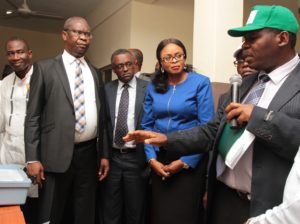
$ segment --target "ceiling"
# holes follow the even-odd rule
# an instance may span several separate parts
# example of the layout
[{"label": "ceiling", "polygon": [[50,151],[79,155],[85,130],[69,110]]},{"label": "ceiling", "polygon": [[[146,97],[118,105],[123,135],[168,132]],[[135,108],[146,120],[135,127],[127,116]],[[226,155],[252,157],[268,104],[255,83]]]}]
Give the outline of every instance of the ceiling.
[{"label": "ceiling", "polygon": [[[38,11],[43,11],[48,13],[58,15],[67,18],[71,16],[79,16],[84,17],[96,7],[100,2],[100,0],[27,0],[27,3],[31,10]],[[51,19],[47,18],[37,17],[23,17],[19,16],[9,17],[6,16],[6,10],[14,10],[15,8],[5,0],[0,0],[0,26],[6,26],[24,29],[28,29],[43,32],[59,33],[63,26],[64,20]],[[23,0],[10,0],[13,4],[20,6],[23,2]]]}]

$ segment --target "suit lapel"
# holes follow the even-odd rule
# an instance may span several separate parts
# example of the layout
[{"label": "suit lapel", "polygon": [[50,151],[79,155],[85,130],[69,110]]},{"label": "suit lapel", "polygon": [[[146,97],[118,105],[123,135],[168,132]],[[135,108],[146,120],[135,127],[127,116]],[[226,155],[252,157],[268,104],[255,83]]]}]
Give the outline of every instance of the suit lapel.
[{"label": "suit lapel", "polygon": [[63,64],[62,58],[61,54],[54,59],[58,62],[56,64],[55,62],[55,67],[54,69],[58,72],[55,74],[58,74],[59,78],[61,81],[65,91],[68,99],[73,108],[74,107],[73,100],[70,88],[69,82],[65,68]]},{"label": "suit lapel", "polygon": [[300,91],[300,64],[298,64],[295,69],[294,69],[286,80],[279,89],[277,93],[275,95],[269,106],[269,109],[276,111],[280,110],[282,106],[284,106],[294,95]]},{"label": "suit lapel", "polygon": [[257,80],[258,76],[258,74],[256,75],[250,75],[244,78],[242,84],[240,88],[240,97],[241,101],[245,98],[249,91]]},{"label": "suit lapel", "polygon": [[100,100],[98,92],[99,94],[99,87],[100,87],[98,75],[95,69],[88,63],[87,63],[89,67],[93,77],[94,81],[95,94],[96,100],[97,111],[98,111],[99,113],[101,104]]},{"label": "suit lapel", "polygon": [[143,105],[145,93],[147,84],[146,83],[141,81],[141,80],[137,78],[136,94],[135,111],[135,126],[136,128],[139,120],[140,120],[139,118],[141,111],[142,113],[143,108],[144,107],[140,105]]},{"label": "suit lapel", "polygon": [[110,95],[106,96],[108,99],[109,108],[111,120],[112,126],[114,131],[115,121],[115,110],[117,105],[116,104],[117,91],[118,85],[118,80],[116,80],[112,82],[110,86],[109,84],[109,90],[106,92]]}]

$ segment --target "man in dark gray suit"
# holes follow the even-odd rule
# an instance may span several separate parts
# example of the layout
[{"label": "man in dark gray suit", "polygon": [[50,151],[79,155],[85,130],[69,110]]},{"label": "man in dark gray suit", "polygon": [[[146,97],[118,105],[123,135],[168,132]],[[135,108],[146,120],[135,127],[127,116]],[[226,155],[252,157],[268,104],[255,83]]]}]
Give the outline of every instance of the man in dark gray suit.
[{"label": "man in dark gray suit", "polygon": [[[200,149],[208,149],[213,148],[213,156],[208,178],[208,224],[238,224],[243,223],[250,217],[258,215],[281,203],[285,181],[293,163],[293,159],[300,144],[299,134],[300,130],[300,71],[299,58],[295,51],[296,37],[299,28],[297,20],[291,11],[281,6],[255,6],[252,10],[247,23],[244,27],[231,29],[227,32],[232,36],[243,36],[245,41],[242,46],[245,54],[245,59],[249,66],[259,71],[259,75],[252,75],[244,78],[240,89],[241,103],[231,103],[228,97],[219,108],[215,118],[206,125],[197,127],[189,130],[164,135],[152,132],[135,132],[129,135],[124,139],[129,140],[134,139],[163,147],[170,153],[196,153]],[[237,130],[231,129],[227,121],[231,121],[234,117],[240,126]]]},{"label": "man in dark gray suit", "polygon": [[118,49],[111,55],[111,62],[113,70],[119,78],[105,85],[106,104],[108,119],[108,144],[107,148],[110,152],[110,170],[108,175],[103,184],[103,224],[120,224],[124,223],[131,224],[143,224],[145,221],[145,195],[147,179],[146,170],[147,166],[143,144],[136,145],[132,142],[125,143],[122,139],[128,131],[141,129],[140,125],[143,114],[143,104],[147,82],[134,76],[133,66],[135,62],[133,57],[129,51],[125,49]]},{"label": "man in dark gray suit", "polygon": [[[64,53],[55,58],[37,62],[31,79],[29,101],[27,107],[27,114],[25,122],[25,148],[28,174],[33,177],[41,189],[40,194],[40,200],[39,223],[48,223],[55,224],[62,223],[95,224],[95,198],[97,179],[97,150],[99,150],[100,160],[100,180],[104,179],[107,174],[109,164],[107,158],[108,154],[102,147],[102,135],[105,130],[104,90],[95,70],[84,58],[92,37],[89,26],[86,20],[80,17],[72,17],[66,20],[62,34],[64,42]],[[71,210],[72,216],[64,217],[67,213],[67,208]]]}]

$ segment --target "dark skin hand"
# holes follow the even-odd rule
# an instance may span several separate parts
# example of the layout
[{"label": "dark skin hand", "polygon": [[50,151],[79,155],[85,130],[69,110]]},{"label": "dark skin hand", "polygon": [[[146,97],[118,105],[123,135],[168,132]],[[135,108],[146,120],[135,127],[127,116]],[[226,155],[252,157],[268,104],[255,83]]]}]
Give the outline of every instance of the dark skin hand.
[{"label": "dark skin hand", "polygon": [[249,104],[244,104],[234,103],[230,103],[225,109],[227,115],[226,116],[227,120],[229,121],[233,119],[234,118],[236,118],[239,125],[241,126],[247,124],[251,116],[254,106],[255,105]]},{"label": "dark skin hand", "polygon": [[134,141],[136,144],[142,142],[146,144],[150,144],[158,147],[163,146],[167,144],[167,136],[163,134],[155,132],[149,131],[138,130],[136,131],[132,131],[127,134],[123,139],[126,142],[130,141]]},{"label": "dark skin hand", "polygon": [[105,179],[107,177],[109,169],[109,160],[107,159],[101,159],[100,162],[100,167],[98,173],[98,177],[99,181],[101,181]]},{"label": "dark skin hand", "polygon": [[174,161],[169,164],[164,166],[164,170],[172,175],[177,173],[183,169],[184,163],[180,160],[176,160]]},{"label": "dark skin hand", "polygon": [[151,159],[149,163],[151,168],[153,169],[158,176],[161,176],[166,178],[170,176],[170,173],[165,171],[164,166],[165,165],[160,162],[154,159]]},{"label": "dark skin hand", "polygon": [[[137,130],[138,131],[133,131],[128,133],[123,139],[126,142],[131,141],[135,141],[135,143],[140,143],[142,142],[146,144],[150,144],[158,147],[166,145],[168,141],[167,136],[163,134],[151,131]],[[242,126],[248,122],[251,116],[254,106],[255,105],[250,104],[230,103],[225,109],[226,113],[226,117],[228,121],[232,120],[233,118],[237,118],[238,124]]]},{"label": "dark skin hand", "polygon": [[177,173],[181,170],[183,169],[184,163],[180,160],[176,160],[171,163],[167,165],[165,165],[155,159],[151,159],[149,163],[151,168],[155,171],[157,175],[163,177],[168,178],[172,176],[172,175]]},{"label": "dark skin hand", "polygon": [[27,174],[32,177],[33,177],[33,184],[38,184],[41,189],[42,185],[42,181],[46,180],[45,179],[44,174],[44,169],[42,165],[39,161],[36,162],[28,163],[26,167],[27,169]]},{"label": "dark skin hand", "polygon": [[[28,163],[26,168],[27,170],[28,175],[32,177],[33,180],[33,184],[38,184],[41,189],[42,187],[42,183],[45,179],[44,173],[44,169],[42,165],[38,160],[37,162],[29,163]],[[101,181],[106,178],[109,170],[109,161],[106,159],[101,159],[100,163],[100,167],[98,175],[99,175],[99,180]]]}]

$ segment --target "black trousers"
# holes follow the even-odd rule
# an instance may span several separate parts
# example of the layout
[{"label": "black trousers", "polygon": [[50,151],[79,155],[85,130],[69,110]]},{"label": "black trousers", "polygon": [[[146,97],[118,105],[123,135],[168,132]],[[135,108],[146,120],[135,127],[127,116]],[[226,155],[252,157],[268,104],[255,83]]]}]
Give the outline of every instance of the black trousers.
[{"label": "black trousers", "polygon": [[250,202],[247,198],[242,196],[238,194],[236,190],[230,188],[221,182],[216,180],[216,185],[213,194],[213,200],[208,219],[208,224],[241,224],[247,221],[249,217]]},{"label": "black trousers", "polygon": [[132,150],[126,153],[121,153],[116,150],[113,150],[110,166],[109,174],[102,184],[102,201],[103,199],[102,208],[102,223],[105,224],[145,224],[145,210],[146,202],[145,202],[147,178],[142,175],[142,170],[139,165],[140,164],[137,160],[136,151]]},{"label": "black trousers", "polygon": [[65,173],[55,173],[45,172],[45,177],[46,179],[43,184],[40,194],[40,213],[39,224],[50,220],[52,224],[74,223],[75,224],[95,224],[95,203],[96,195],[97,173],[97,165],[96,140],[85,142],[74,146],[74,152],[70,167],[68,169]]},{"label": "black trousers", "polygon": [[24,215],[25,220],[27,224],[37,224],[37,212],[36,212],[38,209],[38,198],[33,198],[27,197],[26,202],[25,204],[20,206],[22,211]]}]

